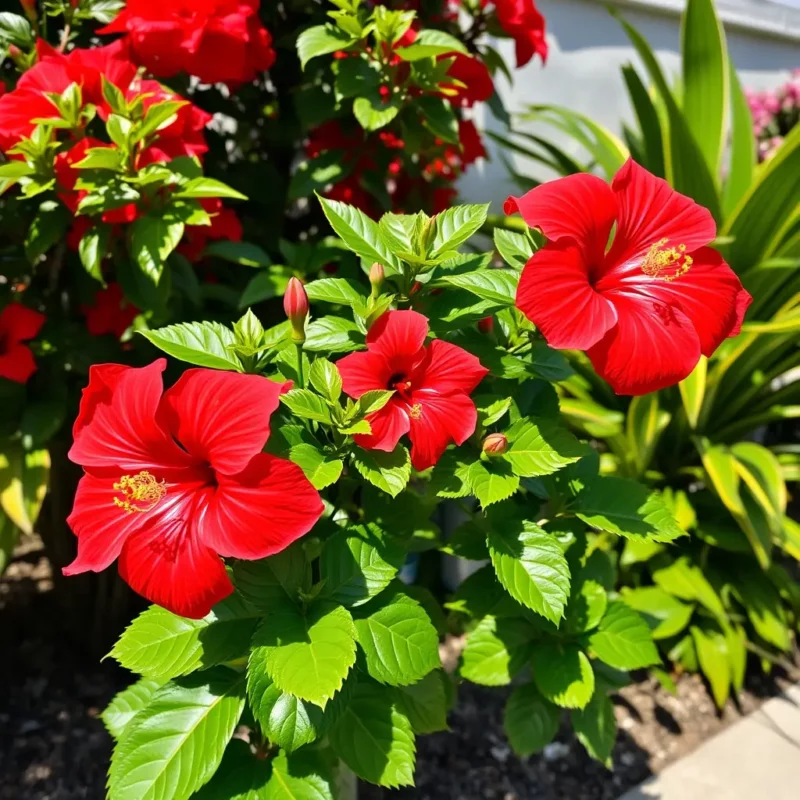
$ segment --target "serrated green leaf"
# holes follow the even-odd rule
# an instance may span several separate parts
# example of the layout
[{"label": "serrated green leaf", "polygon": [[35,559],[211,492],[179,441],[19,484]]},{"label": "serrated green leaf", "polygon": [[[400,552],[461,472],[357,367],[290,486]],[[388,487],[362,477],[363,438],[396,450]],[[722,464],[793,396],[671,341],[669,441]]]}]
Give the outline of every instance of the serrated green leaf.
[{"label": "serrated green leaf", "polygon": [[340,353],[362,348],[364,343],[364,335],[355,323],[345,318],[333,316],[326,316],[314,320],[307,325],[304,347],[308,352]]},{"label": "serrated green leaf", "polygon": [[533,650],[533,677],[536,685],[545,698],[559,706],[566,708],[583,708],[589,703],[595,688],[595,679],[591,664],[587,656],[575,643],[555,643],[537,642]]},{"label": "serrated green leaf", "polygon": [[432,670],[441,667],[438,648],[438,635],[426,612],[415,600],[399,592],[382,595],[356,612],[355,624],[360,646],[365,655],[367,670],[370,676],[379,682],[395,686],[405,686],[420,680]]},{"label": "serrated green leaf", "polygon": [[518,273],[507,270],[492,268],[481,271],[443,276],[439,278],[440,282],[460,288],[484,300],[492,303],[500,307],[514,305],[519,277]]},{"label": "serrated green leaf", "polygon": [[501,228],[496,228],[494,232],[494,241],[495,247],[503,259],[510,267],[521,270],[527,264],[534,252],[534,246],[528,237],[524,234],[506,230]]},{"label": "serrated green leaf", "polygon": [[351,616],[345,608],[329,602],[321,602],[310,607],[305,613],[296,607],[285,605],[273,610],[260,625],[253,638],[252,660],[264,661],[265,669],[278,688],[323,708],[341,687],[350,669],[355,662],[356,648],[356,630]]},{"label": "serrated green leaf", "polygon": [[475,683],[488,686],[496,686],[507,685],[529,660],[532,652],[535,633],[533,626],[525,620],[517,618],[496,618],[492,616],[485,616],[475,628],[469,633],[462,656],[460,674],[465,678]]},{"label": "serrated green leaf", "polygon": [[579,740],[591,756],[610,768],[611,762],[611,755],[616,739],[617,730],[613,705],[605,692],[597,691],[584,709],[572,711],[571,716],[572,725]]},{"label": "serrated green leaf", "polygon": [[593,528],[633,539],[637,538],[660,542],[669,542],[685,534],[672,516],[661,497],[657,493],[634,481],[615,477],[601,477],[593,480],[578,494],[575,510],[576,515]]},{"label": "serrated green leaf", "polygon": [[339,278],[323,278],[308,283],[305,287],[310,300],[330,303],[336,305],[350,306],[364,301],[366,297],[363,291],[358,288],[356,284],[348,280]]},{"label": "serrated green leaf", "polygon": [[447,729],[447,699],[444,681],[447,679],[441,670],[433,670],[418,682],[414,684],[396,688],[396,695],[400,707],[411,723],[414,733],[419,734],[428,734]]},{"label": "serrated green leaf", "polygon": [[592,630],[599,625],[606,611],[608,604],[606,590],[597,581],[585,580],[580,583],[577,593],[573,588],[566,614],[565,627],[568,632],[581,633]]},{"label": "serrated green leaf", "polygon": [[344,464],[341,459],[331,458],[314,445],[303,443],[291,448],[289,455],[290,460],[302,468],[304,473],[315,489],[321,490],[337,482],[341,475]]},{"label": "serrated green leaf", "polygon": [[239,593],[251,607],[263,613],[271,611],[274,607],[284,604],[287,600],[295,601],[304,583],[306,568],[306,561],[301,542],[297,542],[274,556],[256,561],[248,561],[236,560],[233,565],[233,581]]},{"label": "serrated green leaf", "polygon": [[589,638],[589,644],[596,655],[604,662],[617,669],[631,670],[659,664],[661,660],[652,638],[649,627],[643,618],[624,602],[616,601],[610,603],[598,629]]},{"label": "serrated green leaf", "polygon": [[562,617],[569,596],[570,572],[566,559],[556,539],[531,522],[525,521],[522,526],[501,524],[488,535],[488,542],[491,559],[499,580],[513,598],[557,625]]},{"label": "serrated green leaf", "polygon": [[353,114],[358,122],[365,131],[370,132],[378,130],[389,124],[398,114],[400,110],[399,105],[392,103],[384,103],[382,96],[376,93],[371,97],[357,97],[353,104]]},{"label": "serrated green leaf", "polygon": [[126,731],[115,749],[109,772],[109,795],[117,800],[186,800],[213,776],[222,759],[224,751],[238,723],[245,704],[245,675],[222,667],[208,672],[167,683],[157,691],[148,705]]},{"label": "serrated green leaf", "polygon": [[445,452],[435,466],[431,478],[431,490],[436,496],[446,498],[461,498],[471,495],[471,490],[468,476],[470,467],[474,461],[474,455],[454,449]]},{"label": "serrated green leaf", "polygon": [[357,402],[359,415],[366,415],[379,410],[384,407],[395,394],[394,390],[370,390],[362,395]]},{"label": "serrated green leaf", "polygon": [[484,225],[488,212],[489,204],[482,205],[461,205],[446,210],[436,215],[435,220],[435,233],[432,245],[432,254],[434,258],[444,253],[455,251],[478,231]]},{"label": "serrated green leaf", "polygon": [[345,530],[338,531],[326,541],[320,560],[320,577],[324,581],[323,596],[349,607],[361,605],[385,589],[396,576],[405,559],[405,553],[373,523],[349,527]]},{"label": "serrated green leaf", "polygon": [[536,419],[522,419],[515,423],[506,434],[509,441],[509,447],[504,457],[511,465],[515,473],[522,477],[537,477],[554,473],[571,463],[575,463],[586,454],[586,446],[580,442],[567,430],[556,422],[543,418]]},{"label": "serrated green leaf", "polygon": [[162,684],[158,681],[146,678],[141,678],[136,682],[117,694],[101,714],[102,721],[113,738],[118,740],[136,715],[147,706],[155,693]]},{"label": "serrated green leaf", "polygon": [[516,688],[506,703],[504,711],[504,730],[513,749],[519,756],[526,757],[542,750],[554,737],[558,731],[561,713],[559,708],[544,698],[533,683],[526,683]]},{"label": "serrated green leaf", "polygon": [[466,477],[471,490],[477,498],[483,508],[511,497],[519,489],[520,478],[513,473],[509,464],[499,459],[492,459],[486,462],[476,461],[470,466]]},{"label": "serrated green leaf", "polygon": [[205,321],[203,322],[181,323],[149,331],[141,331],[142,335],[154,345],[169,355],[182,361],[199,366],[225,370],[243,371],[241,363],[231,348],[235,345],[235,336],[232,331],[220,323]]},{"label": "serrated green leaf", "polygon": [[370,451],[359,449],[353,451],[353,463],[360,474],[368,481],[393,497],[399,495],[407,484],[410,477],[411,465],[409,454],[405,447],[399,445],[391,453],[375,450]]},{"label": "serrated green leaf", "polygon": [[179,198],[224,198],[242,200],[248,200],[246,196],[219,180],[205,176],[200,176],[190,180],[189,182],[181,186],[179,191],[175,193],[174,197]]},{"label": "serrated green leaf", "polygon": [[154,283],[158,284],[167,259],[177,246],[183,236],[185,227],[184,222],[173,218],[147,215],[137,219],[130,227],[130,251],[132,259],[137,263],[144,274]]},{"label": "serrated green leaf", "polygon": [[320,396],[306,389],[296,388],[281,395],[281,400],[293,414],[302,418],[309,419],[331,425],[331,414],[329,406]]},{"label": "serrated green leaf", "polygon": [[180,617],[158,606],[152,606],[140,615],[127,627],[109,654],[127,669],[153,679],[161,681],[236,659],[246,654],[250,639],[257,623],[256,615],[237,596],[233,595],[216,605],[208,615],[198,620]]},{"label": "serrated green leaf", "polygon": [[306,752],[289,755],[281,752],[271,761],[272,773],[266,788],[265,800],[334,800],[335,782],[327,775],[322,773],[328,771],[323,766],[319,757]]},{"label": "serrated green leaf", "polygon": [[634,588],[624,587],[622,596],[625,602],[632,608],[641,614],[651,627],[651,635],[655,640],[669,638],[678,634],[687,626],[694,610],[694,606],[683,603],[658,586]]},{"label": "serrated green leaf", "polygon": [[329,734],[330,743],[336,753],[359,778],[381,786],[392,787],[413,785],[415,757],[415,743],[411,723],[395,701],[393,690],[370,683],[359,682],[345,712]]}]

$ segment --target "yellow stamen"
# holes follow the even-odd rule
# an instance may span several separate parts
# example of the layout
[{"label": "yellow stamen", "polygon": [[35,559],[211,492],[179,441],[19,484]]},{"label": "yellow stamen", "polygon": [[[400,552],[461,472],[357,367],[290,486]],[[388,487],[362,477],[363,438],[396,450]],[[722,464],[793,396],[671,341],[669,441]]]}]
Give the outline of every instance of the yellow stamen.
[{"label": "yellow stamen", "polygon": [[114,483],[113,487],[115,491],[122,493],[125,499],[113,498],[114,504],[129,513],[138,512],[144,513],[153,509],[167,493],[165,481],[157,481],[153,475],[146,470],[134,475],[123,475],[119,482]]},{"label": "yellow stamen", "polygon": [[[686,244],[680,244],[676,247],[666,247],[668,239],[664,238],[652,245],[641,265],[642,272],[651,277],[667,281],[673,281],[687,273],[693,263],[693,259],[685,254]],[[671,270],[668,274],[664,271]]]},{"label": "yellow stamen", "polygon": [[421,404],[417,403],[412,406],[409,413],[411,417],[416,420],[420,419],[422,416],[422,408]]}]

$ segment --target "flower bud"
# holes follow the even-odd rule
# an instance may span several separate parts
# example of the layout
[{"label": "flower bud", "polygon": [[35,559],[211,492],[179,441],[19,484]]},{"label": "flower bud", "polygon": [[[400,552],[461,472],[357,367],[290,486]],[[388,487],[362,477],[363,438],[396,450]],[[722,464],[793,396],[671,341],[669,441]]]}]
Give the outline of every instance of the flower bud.
[{"label": "flower bud", "polygon": [[483,318],[477,323],[478,328],[480,332],[487,335],[492,333],[494,328],[494,319],[491,315],[487,317]]},{"label": "flower bud", "polygon": [[37,0],[20,0],[20,3],[27,18],[33,23],[35,23],[38,17]]},{"label": "flower bud", "polygon": [[507,451],[508,443],[507,437],[501,433],[494,433],[488,435],[484,440],[482,444],[482,451],[489,456],[499,456],[503,454]]},{"label": "flower bud", "polygon": [[284,296],[284,309],[292,327],[292,339],[297,343],[305,342],[305,321],[309,312],[309,303],[306,291],[301,281],[293,276],[289,281]]},{"label": "flower bud", "polygon": [[372,287],[372,293],[373,297],[377,297],[380,293],[381,287],[385,279],[385,270],[382,264],[375,262],[372,266],[369,273],[369,280]]}]

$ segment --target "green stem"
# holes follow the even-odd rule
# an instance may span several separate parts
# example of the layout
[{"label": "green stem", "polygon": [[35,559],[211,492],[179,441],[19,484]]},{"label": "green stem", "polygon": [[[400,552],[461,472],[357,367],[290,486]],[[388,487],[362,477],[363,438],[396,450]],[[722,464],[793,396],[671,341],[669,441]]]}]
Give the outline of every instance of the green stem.
[{"label": "green stem", "polygon": [[299,388],[305,388],[303,365],[303,343],[296,343],[297,363],[297,372]]}]

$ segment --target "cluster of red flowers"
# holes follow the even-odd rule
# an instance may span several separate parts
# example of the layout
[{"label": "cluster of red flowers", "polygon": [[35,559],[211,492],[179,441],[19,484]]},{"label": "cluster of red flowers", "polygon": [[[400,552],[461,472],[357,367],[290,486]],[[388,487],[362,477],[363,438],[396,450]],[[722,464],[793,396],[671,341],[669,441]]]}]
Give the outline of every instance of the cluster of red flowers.
[{"label": "cluster of red flowers", "polygon": [[274,64],[275,58],[271,36],[258,19],[260,0],[127,0],[126,6],[112,23],[98,32],[107,34],[120,33],[125,35],[135,61],[157,76],[167,78],[182,72],[196,77],[205,83],[223,83],[233,88],[250,81]]},{"label": "cluster of red flowers", "polygon": [[31,351],[25,342],[37,336],[45,321],[45,316],[19,303],[11,303],[0,310],[0,377],[18,383],[25,384],[37,368]]},{"label": "cluster of red flowers", "polygon": [[545,19],[538,10],[534,0],[481,0],[483,7],[493,5],[501,28],[515,40],[517,66],[522,67],[533,59],[537,54],[545,63],[548,53],[548,47],[545,36],[546,30]]}]

